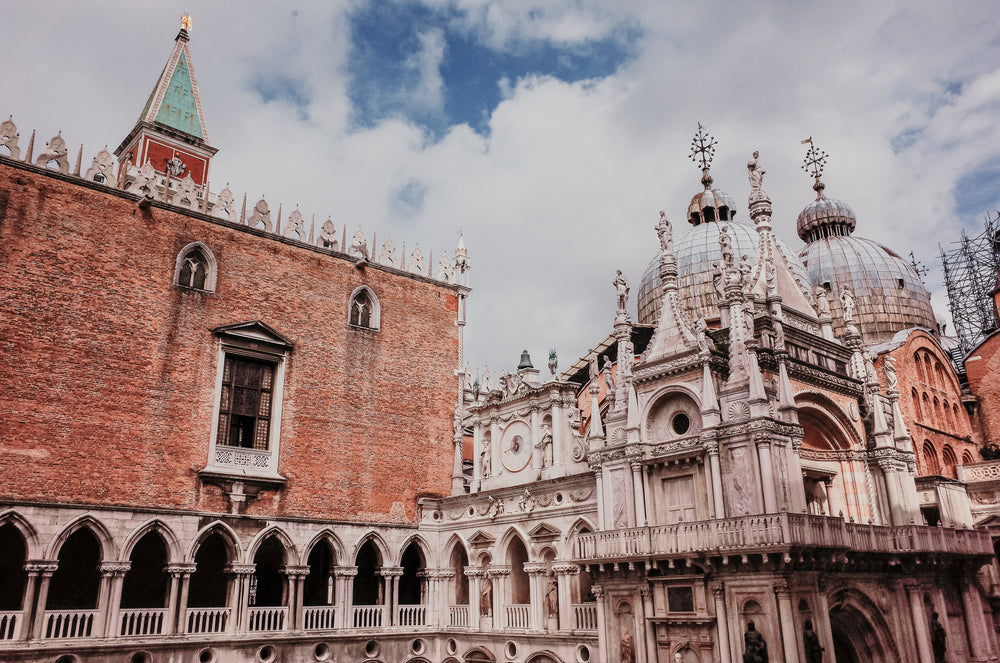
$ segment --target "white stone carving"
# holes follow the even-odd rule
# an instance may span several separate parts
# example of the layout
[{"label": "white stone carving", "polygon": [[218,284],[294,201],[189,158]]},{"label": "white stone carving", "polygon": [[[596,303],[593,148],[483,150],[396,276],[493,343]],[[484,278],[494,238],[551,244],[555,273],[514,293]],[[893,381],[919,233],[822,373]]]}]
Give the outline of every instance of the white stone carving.
[{"label": "white stone carving", "polygon": [[349,255],[355,255],[360,257],[365,260],[369,260],[369,254],[367,245],[367,241],[360,226],[359,226],[352,237],[349,249],[347,251]]},{"label": "white stone carving", "polygon": [[[85,174],[85,179],[89,181],[101,181],[108,184],[114,184],[113,169],[114,159],[106,147],[100,151],[93,157],[92,164]],[[0,133],[2,133],[2,128],[0,128]],[[0,135],[0,140],[2,140],[2,135]]]},{"label": "white stone carving", "polygon": [[425,275],[424,259],[423,254],[418,245],[412,250],[410,258],[410,271],[420,275]]},{"label": "white stone carving", "polygon": [[217,195],[216,203],[224,218],[231,222],[235,222],[234,197],[228,185]]},{"label": "white stone carving", "polygon": [[394,267],[399,267],[397,250],[393,242],[390,237],[387,237],[382,246],[379,261],[382,264]]},{"label": "white stone carving", "polygon": [[197,196],[196,194],[197,186],[189,174],[177,183],[177,193],[175,197],[174,204],[185,208],[192,209],[196,207],[197,203]]},{"label": "white stone carving", "polygon": [[0,125],[0,147],[5,146],[8,148],[10,158],[16,160],[20,158],[20,149],[18,145],[19,134],[17,130],[16,126],[13,122],[11,114],[8,120],[3,121]]},{"label": "white stone carving", "polygon": [[50,140],[36,161],[37,166],[47,167],[49,163],[55,162],[59,171],[64,174],[69,174],[68,155],[68,151],[65,141],[62,137],[60,132]]},{"label": "white stone carving", "polygon": [[329,217],[321,227],[321,231],[316,244],[321,247],[331,249],[335,251],[339,250],[339,244],[336,238],[336,228],[331,219]]},{"label": "white stone carving", "polygon": [[299,210],[295,209],[289,216],[284,235],[287,238],[293,238],[302,241],[306,240],[305,225],[304,218]]},{"label": "white stone carving", "polygon": [[625,481],[625,471],[622,469],[616,469],[611,472],[612,478],[611,484],[613,495],[613,524],[614,528],[619,529],[627,527],[627,489]]},{"label": "white stone carving", "polygon": [[438,268],[437,279],[449,283],[454,283],[454,271],[453,262],[448,257],[447,252],[446,251],[442,258],[440,259]]},{"label": "white stone carving", "polygon": [[257,228],[262,225],[265,231],[272,232],[271,214],[267,202],[262,198],[255,204],[253,212],[247,220],[247,225],[252,228]]},{"label": "white stone carving", "polygon": [[151,164],[148,162],[136,170],[134,181],[134,188],[135,192],[148,198],[154,199],[157,197],[156,192],[156,183],[157,173]]}]

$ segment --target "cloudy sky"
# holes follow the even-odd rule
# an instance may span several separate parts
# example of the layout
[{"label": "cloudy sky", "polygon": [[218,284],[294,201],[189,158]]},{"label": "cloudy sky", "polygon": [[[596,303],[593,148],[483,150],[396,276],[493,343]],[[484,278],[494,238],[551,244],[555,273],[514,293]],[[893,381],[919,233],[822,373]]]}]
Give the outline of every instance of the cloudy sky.
[{"label": "cloudy sky", "polygon": [[192,11],[191,49],[212,144],[221,150],[212,165],[212,187],[256,197],[342,224],[442,255],[463,232],[473,265],[466,348],[470,363],[496,371],[514,367],[524,347],[542,368],[549,348],[556,348],[564,368],[610,331],[615,304],[614,269],[623,269],[636,291],[643,269],[658,247],[653,227],[662,208],[683,235],[687,202],[699,189],[700,172],[687,155],[699,121],[718,139],[714,181],[736,199],[746,220],[746,161],[759,149],[778,234],[796,248],[795,218],[815,196],[801,166],[808,136],[829,153],[826,194],[850,203],[859,217],[857,232],[923,262],[939,311],[946,309],[937,247],[954,242],[961,227],[977,233],[987,212],[1000,206],[1000,23],[994,2],[677,2],[630,0],[428,0],[424,2],[124,2],[50,3],[5,1],[0,115],[13,114],[23,137],[37,129],[40,144],[61,129],[74,155],[83,142],[85,164],[106,143],[112,151],[131,129],[171,49],[183,12]]}]

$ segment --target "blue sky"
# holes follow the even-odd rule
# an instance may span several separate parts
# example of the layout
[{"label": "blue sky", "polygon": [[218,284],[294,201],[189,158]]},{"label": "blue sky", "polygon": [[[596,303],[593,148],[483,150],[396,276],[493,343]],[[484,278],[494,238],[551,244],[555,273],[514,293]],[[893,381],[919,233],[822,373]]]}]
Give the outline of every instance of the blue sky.
[{"label": "blue sky", "polygon": [[796,215],[814,196],[811,179],[800,170],[808,135],[831,156],[824,176],[826,194],[849,203],[858,215],[857,233],[924,262],[938,312],[946,312],[937,248],[955,241],[961,228],[978,235],[984,214],[1000,206],[1000,21],[994,2],[907,0],[829,5],[783,1],[747,3],[644,0],[427,0],[414,2],[302,0],[284,3],[247,0],[238,12],[221,3],[141,3],[107,0],[59,5],[13,0],[5,4],[5,61],[0,116],[12,114],[25,140],[35,130],[39,146],[60,130],[74,152],[83,144],[85,164],[105,143],[113,150],[132,127],[172,47],[182,13],[192,10],[191,63],[199,84],[210,142],[220,150],[209,171],[213,192],[228,184],[238,197],[266,198],[272,209],[299,207],[306,218],[393,239],[397,247],[451,255],[461,231],[473,264],[466,343],[469,363],[493,371],[514,367],[526,347],[539,366],[553,347],[566,367],[610,331],[616,302],[611,280],[621,268],[634,287],[658,245],[652,228],[662,208],[682,236],[688,200],[700,189],[700,170],[686,157],[699,121],[720,141],[711,173],[746,218],[746,162],[759,149],[774,207],[774,231],[792,247],[802,246],[795,232]]}]

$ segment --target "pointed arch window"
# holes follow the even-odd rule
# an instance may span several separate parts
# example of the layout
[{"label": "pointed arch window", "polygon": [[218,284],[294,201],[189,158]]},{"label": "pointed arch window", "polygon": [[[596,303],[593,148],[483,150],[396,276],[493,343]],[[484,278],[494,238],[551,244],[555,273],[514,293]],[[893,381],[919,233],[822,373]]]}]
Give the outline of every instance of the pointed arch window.
[{"label": "pointed arch window", "polygon": [[217,270],[217,263],[212,252],[202,242],[192,242],[186,246],[179,252],[175,263],[174,284],[183,288],[212,292],[216,290]]},{"label": "pointed arch window", "polygon": [[376,330],[380,329],[380,303],[374,292],[368,286],[360,286],[351,294],[349,306],[349,324],[353,327]]}]

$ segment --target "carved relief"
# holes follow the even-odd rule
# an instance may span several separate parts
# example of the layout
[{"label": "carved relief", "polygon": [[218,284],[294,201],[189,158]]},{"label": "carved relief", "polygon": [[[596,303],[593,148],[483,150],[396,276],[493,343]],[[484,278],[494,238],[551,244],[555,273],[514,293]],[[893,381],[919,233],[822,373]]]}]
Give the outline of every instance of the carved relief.
[{"label": "carved relief", "polygon": [[622,468],[611,471],[611,484],[613,495],[613,526],[617,529],[628,527],[627,508],[627,492],[625,472]]},{"label": "carved relief", "polygon": [[750,409],[749,404],[745,401],[731,402],[728,408],[728,420],[733,421],[744,421],[748,419],[750,415]]},{"label": "carved relief", "polygon": [[752,468],[747,447],[730,448],[730,455],[732,478],[732,491],[731,491],[733,515],[747,515],[751,510],[753,487]]}]

